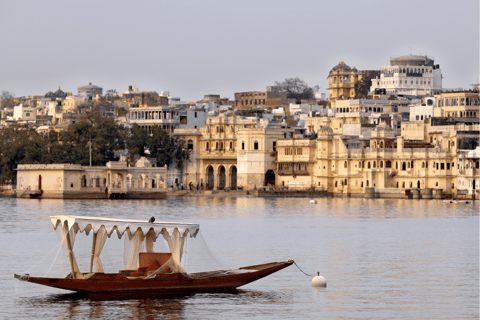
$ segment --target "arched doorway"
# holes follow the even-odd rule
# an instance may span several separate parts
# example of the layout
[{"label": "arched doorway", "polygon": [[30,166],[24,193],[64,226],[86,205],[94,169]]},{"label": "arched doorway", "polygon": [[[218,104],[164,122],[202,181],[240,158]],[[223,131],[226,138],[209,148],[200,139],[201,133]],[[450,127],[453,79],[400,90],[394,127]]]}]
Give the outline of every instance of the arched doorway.
[{"label": "arched doorway", "polygon": [[237,188],[237,171],[236,166],[232,166],[231,171],[231,189],[234,190]]},{"label": "arched doorway", "polygon": [[211,190],[214,186],[214,171],[212,166],[209,166],[207,170],[207,176],[208,174],[207,181],[207,188]]},{"label": "arched doorway", "polygon": [[219,168],[219,188],[220,190],[225,188],[226,184],[226,173],[224,165]]},{"label": "arched doorway", "polygon": [[275,174],[273,170],[268,170],[265,175],[265,185],[275,185]]}]

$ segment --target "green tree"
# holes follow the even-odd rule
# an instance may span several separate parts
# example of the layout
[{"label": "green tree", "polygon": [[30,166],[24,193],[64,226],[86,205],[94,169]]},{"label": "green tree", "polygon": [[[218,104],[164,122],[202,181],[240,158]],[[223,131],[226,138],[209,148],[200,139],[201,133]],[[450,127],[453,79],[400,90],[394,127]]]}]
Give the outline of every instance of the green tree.
[{"label": "green tree", "polygon": [[129,161],[132,163],[134,160],[135,155],[146,156],[147,141],[149,137],[147,131],[141,127],[136,124],[131,127],[130,134],[125,138],[126,142],[129,152]]}]

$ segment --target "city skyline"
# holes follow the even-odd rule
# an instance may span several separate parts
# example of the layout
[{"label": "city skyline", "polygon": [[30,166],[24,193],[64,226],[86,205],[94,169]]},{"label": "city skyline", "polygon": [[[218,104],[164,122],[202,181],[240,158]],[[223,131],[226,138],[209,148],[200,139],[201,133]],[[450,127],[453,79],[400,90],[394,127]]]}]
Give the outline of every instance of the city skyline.
[{"label": "city skyline", "polygon": [[328,91],[328,72],[340,61],[360,70],[377,70],[388,64],[391,56],[418,54],[432,56],[442,69],[444,88],[471,88],[471,84],[478,83],[479,67],[479,2],[466,0],[449,3],[404,1],[401,6],[379,1],[347,1],[340,4],[323,1],[303,1],[291,6],[289,2],[243,2],[239,4],[226,4],[220,1],[172,3],[143,2],[136,6],[128,2],[101,2],[85,1],[75,4],[55,1],[20,3],[6,0],[0,4],[0,26],[3,42],[0,89],[11,91],[17,96],[42,95],[61,86],[63,91],[76,93],[78,86],[90,83],[123,93],[132,83],[143,91],[169,91],[171,95],[186,101],[200,100],[205,94],[217,94],[233,100],[235,92],[264,90],[266,86],[291,77],[300,77],[310,85],[320,85],[320,93]]}]

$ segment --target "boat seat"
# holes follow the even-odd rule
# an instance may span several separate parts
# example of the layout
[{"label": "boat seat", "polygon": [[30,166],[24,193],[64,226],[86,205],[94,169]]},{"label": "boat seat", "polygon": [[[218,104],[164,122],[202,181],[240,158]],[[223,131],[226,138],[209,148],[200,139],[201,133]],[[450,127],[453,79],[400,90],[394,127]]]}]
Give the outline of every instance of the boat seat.
[{"label": "boat seat", "polygon": [[147,268],[151,265],[153,261],[157,261],[159,265],[160,266],[161,266],[170,259],[171,255],[171,253],[167,253],[147,252],[142,252],[140,253],[139,254],[139,266],[140,268],[147,267]]}]

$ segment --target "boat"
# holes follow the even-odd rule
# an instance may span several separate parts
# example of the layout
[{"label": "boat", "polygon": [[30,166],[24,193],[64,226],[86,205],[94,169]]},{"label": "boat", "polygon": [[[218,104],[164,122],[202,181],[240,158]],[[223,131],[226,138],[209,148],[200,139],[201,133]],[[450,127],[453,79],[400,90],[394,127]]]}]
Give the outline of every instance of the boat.
[{"label": "boat", "polygon": [[[293,260],[275,262],[243,267],[231,270],[220,270],[204,272],[188,273],[182,263],[186,254],[185,248],[187,238],[195,238],[199,232],[199,225],[190,223],[155,222],[153,218],[149,221],[114,219],[92,217],[59,215],[50,217],[54,229],[61,233],[62,242],[67,250],[70,267],[70,273],[65,277],[35,277],[28,274],[22,275],[14,274],[18,280],[81,293],[94,294],[177,294],[204,292],[224,292],[231,291],[283,269],[293,264]],[[114,234],[118,235],[119,239],[126,237],[124,253],[128,251],[127,259],[125,259],[125,270],[120,270],[115,273],[105,273],[100,257],[104,244]],[[78,232],[93,235],[89,272],[80,272],[73,250],[75,237]],[[171,252],[154,252],[154,242],[161,237],[165,240]],[[141,252],[144,247],[147,252]]]},{"label": "boat", "polygon": [[447,203],[463,203],[468,204],[472,201],[468,199],[457,199],[447,198],[442,202]]}]

